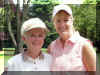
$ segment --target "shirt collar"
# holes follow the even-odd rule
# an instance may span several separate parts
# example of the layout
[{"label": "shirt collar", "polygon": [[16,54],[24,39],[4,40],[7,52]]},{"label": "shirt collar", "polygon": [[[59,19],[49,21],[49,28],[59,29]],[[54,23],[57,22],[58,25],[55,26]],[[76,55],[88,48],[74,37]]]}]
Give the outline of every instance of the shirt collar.
[{"label": "shirt collar", "polygon": [[24,61],[30,61],[31,62],[35,60],[43,60],[44,58],[44,56],[42,52],[40,54],[37,58],[34,59],[26,54],[27,53],[23,52],[22,55]]},{"label": "shirt collar", "polygon": [[75,43],[79,40],[80,36],[79,32],[77,31],[75,31],[73,35],[68,39],[70,42]]}]

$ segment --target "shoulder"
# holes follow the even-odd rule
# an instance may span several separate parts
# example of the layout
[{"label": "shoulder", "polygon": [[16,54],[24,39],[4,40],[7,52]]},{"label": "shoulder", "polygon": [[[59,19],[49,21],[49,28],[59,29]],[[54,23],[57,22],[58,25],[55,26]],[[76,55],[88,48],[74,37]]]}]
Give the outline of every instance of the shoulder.
[{"label": "shoulder", "polygon": [[17,59],[17,61],[21,59],[22,55],[22,53],[21,53],[19,54],[18,54],[12,57],[8,60],[8,63],[12,62],[16,62]]},{"label": "shoulder", "polygon": [[85,52],[88,51],[94,51],[94,50],[93,46],[89,40],[86,40],[85,42],[84,40],[83,49]]},{"label": "shoulder", "polygon": [[78,41],[80,42],[78,43],[82,45],[82,53],[83,55],[87,55],[93,53],[91,54],[95,54],[95,53],[92,42],[88,39],[82,36],[80,36]]},{"label": "shoulder", "polygon": [[51,60],[52,58],[52,56],[50,54],[46,53],[43,52],[44,58],[44,59],[49,60],[47,59]]},{"label": "shoulder", "polygon": [[21,60],[22,63],[22,54],[20,54],[22,53],[18,54],[10,58],[7,63],[7,69],[5,70],[10,71],[15,71],[16,70],[16,66],[17,68]]},{"label": "shoulder", "polygon": [[53,41],[50,43],[50,46],[55,45],[57,40],[57,39]]},{"label": "shoulder", "polygon": [[88,39],[84,37],[80,36],[80,40],[83,44],[83,48],[89,49],[93,49],[93,47],[92,42]]},{"label": "shoulder", "polygon": [[48,46],[47,51],[49,53],[51,53],[52,48],[55,47],[56,43],[56,40],[52,41]]},{"label": "shoulder", "polygon": [[79,41],[84,43],[88,41],[88,39],[82,36],[80,36],[79,39]]},{"label": "shoulder", "polygon": [[83,45],[82,47],[83,51],[86,51],[84,52],[89,51],[93,50],[94,52],[94,49],[91,41],[88,39],[84,37],[80,36],[80,40],[79,40]]},{"label": "shoulder", "polygon": [[96,53],[93,46],[89,40],[85,40],[87,41],[84,41],[82,49],[82,53],[85,58],[86,55],[86,58],[91,57],[95,58],[96,57]]},{"label": "shoulder", "polygon": [[88,39],[82,36],[80,36],[77,42],[78,42],[84,46],[82,47],[86,46],[84,47],[88,46],[86,47],[90,46],[88,47],[93,47],[93,45],[92,41],[91,41]]}]

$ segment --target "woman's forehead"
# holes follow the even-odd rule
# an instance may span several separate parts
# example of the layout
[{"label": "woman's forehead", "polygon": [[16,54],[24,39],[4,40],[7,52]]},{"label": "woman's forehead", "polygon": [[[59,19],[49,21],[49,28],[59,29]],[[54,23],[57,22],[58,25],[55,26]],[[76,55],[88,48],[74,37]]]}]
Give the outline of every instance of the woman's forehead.
[{"label": "woman's forehead", "polygon": [[55,17],[56,18],[67,18],[65,19],[72,17],[66,13],[67,12],[62,11],[58,13],[57,13]]},{"label": "woman's forehead", "polygon": [[62,10],[60,11],[55,15],[63,15],[70,16],[68,13]]},{"label": "woman's forehead", "polygon": [[32,29],[26,32],[27,33],[31,34],[34,33],[35,34],[40,33],[44,33],[46,31],[43,29],[39,28],[36,28]]}]

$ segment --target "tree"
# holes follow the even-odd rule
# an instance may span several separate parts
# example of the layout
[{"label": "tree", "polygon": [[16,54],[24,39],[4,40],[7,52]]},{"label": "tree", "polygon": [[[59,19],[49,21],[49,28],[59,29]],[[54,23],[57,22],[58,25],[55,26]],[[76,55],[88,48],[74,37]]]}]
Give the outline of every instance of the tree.
[{"label": "tree", "polygon": [[100,20],[99,22],[100,18],[100,2],[99,0],[96,6],[96,40],[97,52],[99,52],[100,54]]},{"label": "tree", "polygon": [[87,4],[83,5],[85,4],[81,5],[77,6],[77,5],[73,7],[73,12],[75,21],[74,22],[74,26],[75,26],[78,31],[79,29],[80,34],[85,37],[93,41],[95,45],[96,35],[96,6],[94,3],[93,5],[89,4],[85,5]]},{"label": "tree", "polygon": [[[27,11],[30,0],[27,0],[27,4],[25,6],[24,2],[25,4],[25,0],[23,0],[23,12],[20,8],[20,4],[19,0],[17,0],[17,4],[14,4],[13,0],[8,0],[8,3],[6,3],[5,8],[5,15],[6,13],[5,20],[7,25],[8,23],[8,27],[9,33],[11,37],[16,49],[15,54],[19,53],[19,50],[23,49],[21,48],[23,44],[21,40],[21,37],[19,33],[20,33],[20,29],[23,22],[26,16]],[[14,33],[15,30],[15,35]]]}]

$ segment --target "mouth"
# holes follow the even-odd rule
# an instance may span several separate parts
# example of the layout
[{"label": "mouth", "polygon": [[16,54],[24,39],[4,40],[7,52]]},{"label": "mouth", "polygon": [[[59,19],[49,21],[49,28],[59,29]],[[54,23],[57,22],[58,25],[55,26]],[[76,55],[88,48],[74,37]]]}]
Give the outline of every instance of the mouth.
[{"label": "mouth", "polygon": [[64,34],[68,34],[68,32],[61,32]]},{"label": "mouth", "polygon": [[37,43],[35,42],[30,43],[33,45],[37,45]]},{"label": "mouth", "polygon": [[40,43],[36,42],[32,42],[32,45],[38,45]]},{"label": "mouth", "polygon": [[60,30],[61,33],[65,33],[67,32],[63,29],[64,30]]}]

